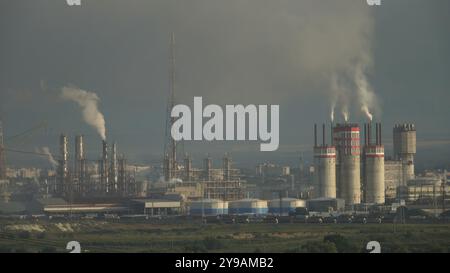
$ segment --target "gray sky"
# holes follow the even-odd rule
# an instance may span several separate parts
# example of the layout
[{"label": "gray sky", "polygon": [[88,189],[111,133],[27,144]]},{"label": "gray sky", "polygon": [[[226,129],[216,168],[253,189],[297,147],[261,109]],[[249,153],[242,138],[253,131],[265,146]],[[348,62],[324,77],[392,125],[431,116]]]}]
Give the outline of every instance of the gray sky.
[{"label": "gray sky", "polygon": [[[57,149],[57,136],[61,131],[71,135],[81,133],[87,136],[90,157],[97,158],[100,138],[93,129],[85,124],[77,105],[60,99],[61,87],[72,85],[97,93],[101,100],[100,108],[105,116],[108,140],[118,140],[120,149],[134,161],[159,159],[163,151],[165,111],[168,86],[168,47],[170,31],[176,34],[176,89],[178,102],[192,105],[193,95],[203,95],[205,104],[280,104],[280,150],[272,153],[259,153],[259,143],[185,143],[185,152],[193,152],[198,162],[206,151],[218,155],[230,150],[238,162],[251,166],[257,160],[271,159],[287,163],[294,163],[300,151],[311,153],[313,122],[329,121],[331,103],[335,94],[330,86],[331,75],[336,75],[346,86],[338,103],[336,118],[341,121],[340,106],[347,104],[351,113],[351,121],[365,122],[354,87],[348,84],[352,69],[361,61],[367,65],[367,76],[377,98],[370,106],[376,120],[384,123],[384,139],[388,148],[391,141],[391,127],[397,122],[415,122],[418,128],[419,160],[430,162],[446,159],[448,165],[450,150],[450,128],[448,120],[450,112],[450,37],[448,33],[450,4],[449,0],[384,0],[381,7],[368,7],[363,0],[176,0],[84,0],[81,7],[68,7],[63,0],[2,0],[0,4],[0,109],[7,136],[20,133],[46,120],[49,125],[47,131],[39,131],[20,143],[10,142],[9,146],[30,150],[48,145],[54,153]],[[9,162],[16,163],[25,161],[23,155],[10,155]]]}]

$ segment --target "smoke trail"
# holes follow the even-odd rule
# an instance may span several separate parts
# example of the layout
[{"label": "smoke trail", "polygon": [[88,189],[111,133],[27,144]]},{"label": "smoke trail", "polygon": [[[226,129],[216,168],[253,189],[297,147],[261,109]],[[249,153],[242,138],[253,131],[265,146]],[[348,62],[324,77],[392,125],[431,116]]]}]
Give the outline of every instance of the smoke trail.
[{"label": "smoke trail", "polygon": [[375,17],[371,10],[366,7],[359,6],[359,17],[352,17],[351,24],[345,26],[347,27],[341,29],[346,31],[338,34],[341,35],[347,35],[346,43],[342,43],[336,38],[337,43],[341,46],[348,46],[349,50],[340,49],[338,61],[330,70],[329,79],[330,81],[331,97],[336,98],[331,100],[331,108],[339,109],[343,116],[347,121],[354,110],[360,111],[371,121],[374,116],[374,112],[378,114],[380,110],[378,103],[377,97],[371,86],[368,76],[373,64],[373,42],[375,26]]},{"label": "smoke trail", "polygon": [[339,91],[336,75],[334,74],[332,74],[331,79],[331,84],[330,82],[332,92],[331,97],[330,116],[331,122],[334,122],[335,116],[335,111],[338,98]]},{"label": "smoke trail", "polygon": [[357,91],[359,102],[361,106],[361,110],[371,122],[373,118],[373,115],[368,107],[376,107],[377,102],[375,94],[372,89],[368,81],[367,77],[365,73],[365,69],[366,65],[361,64],[356,66],[355,73],[355,77],[354,79]]},{"label": "smoke trail", "polygon": [[90,125],[95,128],[103,140],[106,140],[106,132],[104,115],[99,111],[98,107],[99,97],[95,93],[79,89],[75,87],[62,87],[62,98],[66,100],[74,101],[81,107],[84,120]]},{"label": "smoke trail", "polygon": [[50,151],[49,147],[43,147],[40,149],[35,149],[37,153],[41,153],[46,155],[49,162],[52,166],[54,169],[57,165],[57,161],[54,158],[51,152]]},{"label": "smoke trail", "polygon": [[349,120],[349,114],[350,116],[348,108],[344,106],[342,109],[341,114],[342,112],[343,117],[345,122],[348,122]]},{"label": "smoke trail", "polygon": [[334,122],[335,110],[336,104],[334,103],[332,103],[330,114],[330,118],[331,122]]}]

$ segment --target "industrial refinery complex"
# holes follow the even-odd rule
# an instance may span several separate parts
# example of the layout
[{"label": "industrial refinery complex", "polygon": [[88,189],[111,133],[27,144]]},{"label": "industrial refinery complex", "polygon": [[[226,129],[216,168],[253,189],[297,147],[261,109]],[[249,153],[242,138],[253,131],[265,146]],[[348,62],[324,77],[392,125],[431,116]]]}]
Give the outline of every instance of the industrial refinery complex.
[{"label": "industrial refinery complex", "polygon": [[233,165],[231,156],[226,152],[221,161],[221,168],[213,168],[213,159],[207,154],[203,160],[202,168],[194,167],[190,156],[186,153],[182,160],[177,160],[177,143],[168,138],[168,143],[162,163],[144,169],[148,171],[147,176],[139,177],[136,166],[128,166],[125,156],[119,153],[117,144],[113,143],[110,150],[106,140],[101,140],[101,156],[97,159],[87,159],[84,135],[76,135],[72,141],[63,133],[59,138],[59,154],[55,155],[57,164],[53,170],[42,170],[34,175],[39,187],[25,198],[18,190],[28,175],[14,173],[6,164],[7,147],[1,142],[0,150],[1,192],[0,212],[5,218],[20,215],[40,215],[70,217],[78,216],[105,217],[128,217],[141,215],[147,217],[219,217],[240,216],[261,218],[274,217],[298,217],[302,215],[320,215],[324,219],[331,216],[380,213],[388,215],[397,212],[399,207],[421,208],[437,215],[445,211],[449,187],[446,172],[425,174],[417,176],[414,169],[414,158],[416,151],[416,129],[414,124],[398,124],[393,127],[393,156],[387,158],[382,140],[382,123],[364,123],[362,134],[359,124],[346,122],[321,126],[320,137],[318,131],[318,126],[314,124],[313,162],[307,167],[302,160],[299,168],[268,163],[258,165],[254,174]]},{"label": "industrial refinery complex", "polygon": [[[225,217],[244,216],[250,218],[290,217],[294,219],[324,219],[341,215],[377,215],[378,222],[397,214],[399,210],[412,208],[425,210],[434,215],[445,214],[450,189],[446,170],[438,170],[416,174],[414,166],[416,151],[416,129],[414,124],[396,124],[392,130],[393,155],[386,157],[382,136],[382,124],[371,120],[364,124],[349,122],[322,124],[320,141],[318,125],[314,125],[311,163],[307,164],[302,154],[298,166],[279,165],[273,162],[255,163],[256,172],[234,165],[231,154],[225,151],[219,168],[214,168],[213,159],[209,154],[204,155],[202,167],[193,166],[191,154],[181,153],[180,142],[174,140],[170,132],[176,119],[170,114],[175,105],[175,76],[174,37],[172,34],[170,57],[170,84],[166,114],[164,150],[160,161],[154,164],[129,164],[125,155],[120,153],[117,143],[107,141],[103,115],[97,110],[97,94],[71,88],[63,88],[63,97],[78,103],[84,112],[88,104],[89,113],[83,112],[85,119],[92,111],[98,122],[89,120],[88,124],[96,128],[101,138],[98,149],[102,152],[98,158],[88,158],[86,138],[80,134],[73,136],[62,134],[58,138],[59,151],[54,154],[40,151],[34,152],[9,149],[3,142],[3,127],[0,122],[0,215],[7,217],[22,217],[36,215],[68,217],[135,217],[195,217]],[[6,153],[20,152],[25,156],[47,157],[52,164],[50,169],[9,168]]]}]

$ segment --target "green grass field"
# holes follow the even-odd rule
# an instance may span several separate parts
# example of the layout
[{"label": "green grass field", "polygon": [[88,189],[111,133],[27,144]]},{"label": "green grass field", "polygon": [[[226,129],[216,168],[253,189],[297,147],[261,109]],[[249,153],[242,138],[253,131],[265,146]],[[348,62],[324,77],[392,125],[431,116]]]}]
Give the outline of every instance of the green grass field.
[{"label": "green grass field", "polygon": [[0,220],[0,252],[68,252],[65,248],[67,242],[74,240],[80,242],[83,252],[202,252],[282,252],[367,252],[366,247],[367,242],[374,240],[381,242],[381,252],[450,252],[450,224],[406,224],[402,225],[384,224],[266,224],[259,223],[251,224],[217,224],[183,223],[173,224],[109,222],[96,220],[68,221],[12,221]]}]

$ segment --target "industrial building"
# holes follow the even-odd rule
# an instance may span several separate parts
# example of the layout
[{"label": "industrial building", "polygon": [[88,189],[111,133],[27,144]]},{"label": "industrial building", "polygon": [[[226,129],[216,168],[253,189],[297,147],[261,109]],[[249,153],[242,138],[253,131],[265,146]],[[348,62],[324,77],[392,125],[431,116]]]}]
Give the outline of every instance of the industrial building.
[{"label": "industrial building", "polygon": [[182,200],[157,199],[132,199],[130,206],[132,208],[132,212],[152,216],[159,215],[157,216],[166,215],[181,215],[183,211],[182,206]]},{"label": "industrial building", "polygon": [[397,188],[404,184],[403,181],[403,165],[401,161],[393,160],[388,160],[390,159],[386,160],[385,161],[384,166],[385,174],[384,172],[385,188],[385,198],[388,199],[393,200],[397,198]]},{"label": "industrial building", "polygon": [[447,181],[445,171],[444,175],[432,175],[417,177],[413,179],[408,180],[406,187],[403,198],[409,202],[412,202],[433,205],[442,204],[442,200],[444,200],[450,193],[450,186]]},{"label": "industrial building", "polygon": [[279,198],[277,199],[273,199],[268,201],[268,212],[272,214],[285,216],[296,211],[297,208],[305,208],[306,204],[305,200],[298,199],[294,198]]},{"label": "industrial building", "polygon": [[[207,155],[203,160],[203,168],[199,169],[193,167],[191,157],[188,155],[185,156],[183,167],[176,164],[176,170],[171,169],[170,172],[173,176],[171,181],[166,181],[165,184],[168,192],[175,192],[184,194],[189,199],[207,198],[225,200],[223,201],[237,200],[243,198],[244,194],[245,182],[240,179],[239,174],[239,169],[232,169],[232,158],[227,154],[225,154],[222,163],[222,168],[213,168],[213,160],[211,156]],[[164,167],[169,164],[167,156],[165,159]]]},{"label": "industrial building", "polygon": [[136,190],[135,180],[128,174],[126,160],[123,156],[118,157],[117,144],[113,142],[111,154],[109,154],[108,144],[104,139],[101,143],[102,151],[101,156],[96,165],[92,164],[93,160],[87,160],[84,141],[84,135],[75,135],[73,165],[70,165],[69,139],[67,135],[61,134],[59,140],[60,147],[55,185],[50,186],[53,196],[60,197],[70,200],[76,199],[82,197],[105,197],[109,196],[120,197],[132,197],[137,195]]},{"label": "industrial building", "polygon": [[309,211],[314,212],[331,212],[335,211],[337,212],[341,212],[345,210],[345,201],[344,199],[334,198],[318,198],[314,199],[310,199],[306,201],[306,205]]},{"label": "industrial building", "polygon": [[414,166],[414,157],[416,153],[416,129],[414,124],[398,124],[394,126],[393,131],[394,159],[402,162],[403,170],[403,185],[400,186],[405,186],[407,181],[415,177]]},{"label": "industrial building", "polygon": [[[364,124],[364,141],[362,149],[360,142],[360,128],[358,124],[347,123],[332,125],[332,143],[329,145],[326,140],[325,124],[322,125],[322,143],[318,145],[317,134],[317,124],[314,125],[314,176],[313,181],[314,193],[314,198],[339,198],[345,200],[345,204],[349,206],[354,206],[362,202],[372,204],[384,204],[386,199],[385,194],[386,189],[385,182],[386,177],[385,172],[385,158],[384,147],[381,136],[381,123],[370,124]],[[392,168],[392,164],[388,164],[389,169],[388,176],[393,177],[393,172],[398,169]],[[392,186],[390,180],[388,185],[396,190],[396,186]],[[395,180],[394,176],[391,180]]]}]

